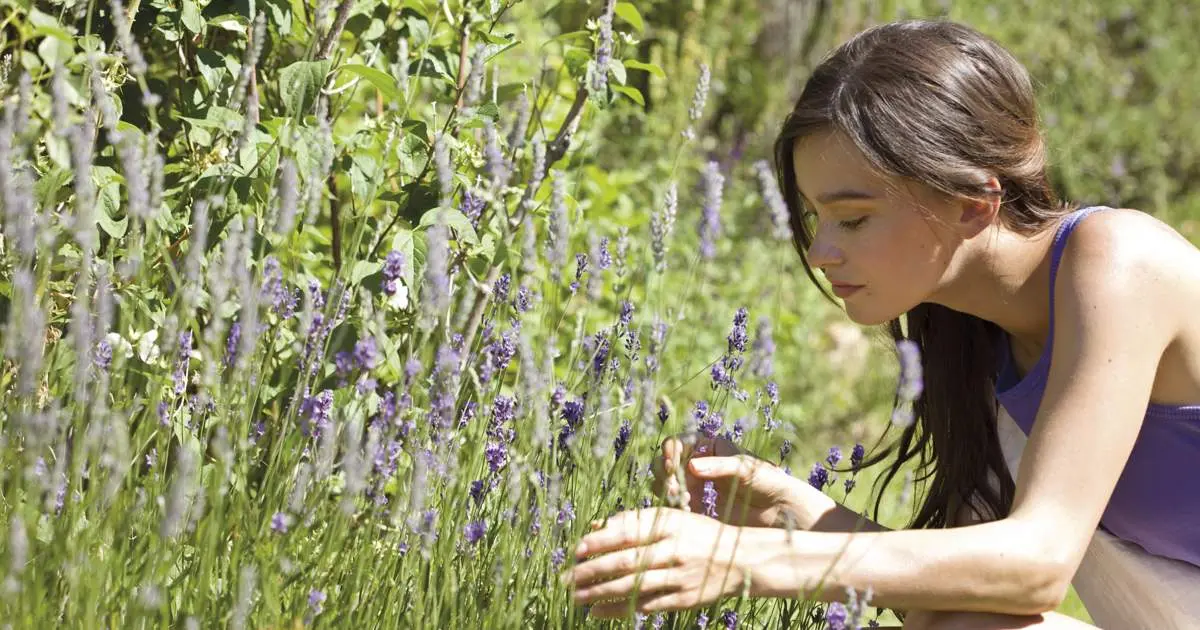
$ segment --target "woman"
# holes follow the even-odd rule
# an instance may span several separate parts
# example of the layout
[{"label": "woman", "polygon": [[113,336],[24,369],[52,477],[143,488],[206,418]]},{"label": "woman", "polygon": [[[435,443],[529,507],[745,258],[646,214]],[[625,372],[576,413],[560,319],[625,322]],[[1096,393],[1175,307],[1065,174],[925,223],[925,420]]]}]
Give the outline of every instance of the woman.
[{"label": "woman", "polygon": [[[1054,613],[1072,582],[1096,623],[1106,628],[1200,628],[1200,316],[1200,252],[1164,223],[1134,210],[1061,204],[1049,184],[1031,82],[1025,69],[1002,47],[969,27],[942,21],[907,21],[869,28],[839,48],[814,71],[775,143],[776,168],[797,244],[811,279],[819,269],[853,321],[865,325],[887,324],[894,338],[914,341],[923,356],[924,388],[891,470],[925,450],[933,455],[928,495],[910,529],[888,532],[769,465],[747,457],[694,457],[677,439],[666,442],[660,467],[670,494],[682,491],[672,476],[682,454],[693,502],[702,481],[728,478],[745,517],[726,523],[674,508],[621,513],[582,539],[569,580],[594,615],[624,615],[634,595],[642,612],[695,607],[731,595],[814,597],[829,602],[871,588],[873,605],[905,612],[905,628],[1076,628],[1088,625]],[[802,532],[778,528],[783,514]]]}]

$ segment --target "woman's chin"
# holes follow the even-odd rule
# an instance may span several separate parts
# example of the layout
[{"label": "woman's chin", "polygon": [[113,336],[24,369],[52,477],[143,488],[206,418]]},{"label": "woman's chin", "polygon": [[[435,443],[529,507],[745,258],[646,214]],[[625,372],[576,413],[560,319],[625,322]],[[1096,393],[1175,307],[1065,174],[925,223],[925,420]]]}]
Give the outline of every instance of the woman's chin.
[{"label": "woman's chin", "polygon": [[869,308],[864,305],[848,302],[843,305],[844,310],[850,320],[856,324],[863,326],[876,326],[885,324],[903,315],[903,312],[898,313],[883,309],[875,308]]}]

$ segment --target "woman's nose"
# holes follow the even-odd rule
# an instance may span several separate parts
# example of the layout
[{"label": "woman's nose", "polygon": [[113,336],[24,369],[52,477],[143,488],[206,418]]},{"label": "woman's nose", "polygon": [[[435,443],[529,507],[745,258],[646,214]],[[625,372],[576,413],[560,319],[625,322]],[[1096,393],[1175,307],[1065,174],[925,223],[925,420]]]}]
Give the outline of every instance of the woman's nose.
[{"label": "woman's nose", "polygon": [[839,264],[843,259],[843,255],[840,249],[826,237],[825,237],[820,229],[814,235],[813,240],[807,250],[807,256],[810,266],[823,268]]}]

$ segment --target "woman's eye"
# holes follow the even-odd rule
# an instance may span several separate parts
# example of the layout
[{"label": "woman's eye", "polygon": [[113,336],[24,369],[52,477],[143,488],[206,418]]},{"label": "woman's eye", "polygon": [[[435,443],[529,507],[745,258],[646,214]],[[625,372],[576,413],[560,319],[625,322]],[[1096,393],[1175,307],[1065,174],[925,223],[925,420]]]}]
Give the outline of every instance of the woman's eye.
[{"label": "woman's eye", "polygon": [[857,229],[863,225],[868,218],[864,216],[856,219],[838,222],[842,228],[849,230],[853,230]]}]

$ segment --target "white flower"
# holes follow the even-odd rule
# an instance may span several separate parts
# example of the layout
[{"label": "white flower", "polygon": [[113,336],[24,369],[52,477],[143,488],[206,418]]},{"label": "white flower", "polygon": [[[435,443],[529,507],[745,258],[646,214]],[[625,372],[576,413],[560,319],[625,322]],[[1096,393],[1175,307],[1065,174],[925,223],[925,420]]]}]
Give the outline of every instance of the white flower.
[{"label": "white flower", "polygon": [[143,333],[136,335],[138,347],[138,355],[141,360],[148,365],[152,365],[156,363],[161,353],[159,348],[156,342],[158,334],[156,328]]},{"label": "white flower", "polygon": [[105,338],[113,352],[113,356],[121,356],[126,360],[132,357],[133,353],[132,345],[118,333],[114,332],[109,332]]},{"label": "white flower", "polygon": [[387,298],[387,303],[390,308],[397,310],[406,310],[408,307],[408,292],[407,288],[403,282],[397,282],[395,292]]}]

